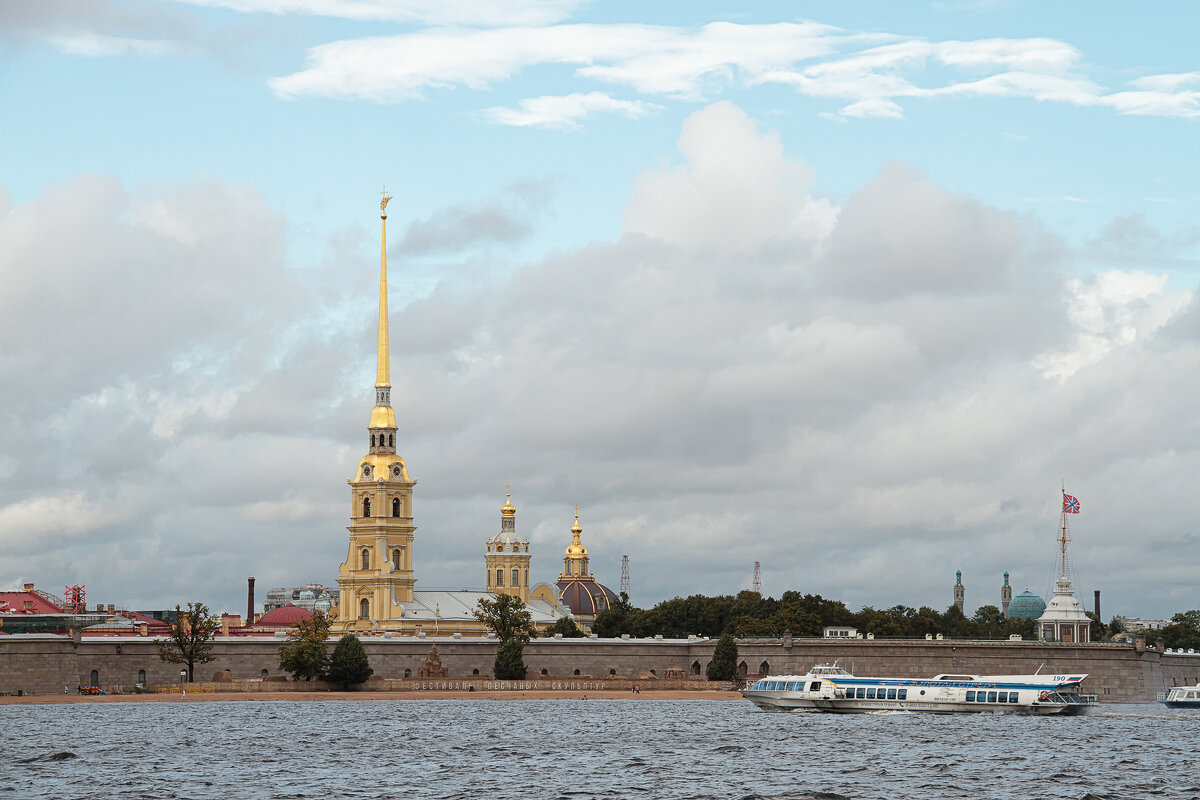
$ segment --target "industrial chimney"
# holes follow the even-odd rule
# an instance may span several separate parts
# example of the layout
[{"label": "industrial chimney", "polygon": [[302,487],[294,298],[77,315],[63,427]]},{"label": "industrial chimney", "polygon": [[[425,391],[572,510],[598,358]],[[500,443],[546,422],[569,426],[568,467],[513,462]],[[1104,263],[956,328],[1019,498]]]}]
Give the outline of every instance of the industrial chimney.
[{"label": "industrial chimney", "polygon": [[1096,589],[1098,590],[1094,590],[1094,610],[1097,620],[1102,620],[1101,616],[1100,595],[1100,590]]},{"label": "industrial chimney", "polygon": [[252,625],[254,621],[255,591],[255,577],[248,577],[248,592],[247,609],[245,625]]}]

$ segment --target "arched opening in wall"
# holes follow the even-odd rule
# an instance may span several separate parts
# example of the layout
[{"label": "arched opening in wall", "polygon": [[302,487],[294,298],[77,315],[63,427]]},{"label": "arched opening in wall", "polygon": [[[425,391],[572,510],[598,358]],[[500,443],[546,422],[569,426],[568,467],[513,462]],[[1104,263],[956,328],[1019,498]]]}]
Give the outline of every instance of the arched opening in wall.
[{"label": "arched opening in wall", "polygon": [[392,517],[396,518],[400,517],[400,502],[399,498],[393,498],[392,503]]},{"label": "arched opening in wall", "polygon": [[390,447],[394,447],[394,435],[389,433],[388,438],[388,446]]},{"label": "arched opening in wall", "polygon": [[145,670],[139,670],[137,678],[137,684],[143,686],[145,685],[146,681],[146,674]]},{"label": "arched opening in wall", "polygon": [[364,548],[361,552],[361,569],[366,570],[370,568],[370,552],[368,548]]},{"label": "arched opening in wall", "polygon": [[369,610],[369,601],[367,598],[363,598],[360,602],[360,610],[359,619],[370,619]]},{"label": "arched opening in wall", "polygon": [[615,676],[617,673],[615,668],[611,668],[608,674],[611,676]]},{"label": "arched opening in wall", "polygon": [[698,677],[701,673],[701,666],[700,662],[696,659],[691,666],[691,674]]},{"label": "arched opening in wall", "polygon": [[770,666],[768,662],[764,660],[760,665],[759,669],[759,673],[763,675],[770,675]]},{"label": "arched opening in wall", "polygon": [[405,669],[404,672],[404,678],[411,678],[412,673],[412,669]]},{"label": "arched opening in wall", "polygon": [[371,512],[370,497],[363,497],[363,508],[362,517],[371,517]]},{"label": "arched opening in wall", "polygon": [[747,662],[743,661],[739,663],[737,671],[739,675],[744,675],[748,674],[748,667]]},{"label": "arched opening in wall", "polygon": [[657,677],[656,671],[653,669],[649,670],[649,672],[650,674],[655,676]]},{"label": "arched opening in wall", "polygon": [[477,677],[480,673],[479,668],[478,670],[477,668],[472,670],[472,675]]},{"label": "arched opening in wall", "polygon": [[99,686],[98,670],[91,670],[89,679],[90,681],[89,685],[94,686]]},{"label": "arched opening in wall", "polygon": [[548,669],[544,668],[540,671],[541,676],[542,675],[548,675]]},{"label": "arched opening in wall", "polygon": [[577,676],[581,675],[581,670],[577,668],[573,670],[573,676]]},{"label": "arched opening in wall", "polygon": [[262,677],[266,677],[269,675],[269,671],[265,668],[261,670],[260,675]]},{"label": "arched opening in wall", "polygon": [[376,445],[376,439],[375,435],[372,434],[370,437],[370,445],[373,449]]},{"label": "arched opening in wall", "polygon": [[227,668],[223,671],[225,676],[227,680],[232,680],[232,674],[231,669]]},{"label": "arched opening in wall", "polygon": [[400,566],[400,551],[398,548],[392,550],[392,561],[394,569],[399,570]]}]

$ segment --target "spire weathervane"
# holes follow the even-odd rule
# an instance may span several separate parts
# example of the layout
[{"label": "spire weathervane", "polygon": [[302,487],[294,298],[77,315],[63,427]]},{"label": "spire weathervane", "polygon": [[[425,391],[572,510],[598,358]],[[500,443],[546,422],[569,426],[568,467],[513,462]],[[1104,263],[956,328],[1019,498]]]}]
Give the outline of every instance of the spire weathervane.
[{"label": "spire weathervane", "polygon": [[381,198],[380,208],[383,218],[386,218],[386,206],[392,197],[386,194],[386,186],[384,186],[381,192]]}]

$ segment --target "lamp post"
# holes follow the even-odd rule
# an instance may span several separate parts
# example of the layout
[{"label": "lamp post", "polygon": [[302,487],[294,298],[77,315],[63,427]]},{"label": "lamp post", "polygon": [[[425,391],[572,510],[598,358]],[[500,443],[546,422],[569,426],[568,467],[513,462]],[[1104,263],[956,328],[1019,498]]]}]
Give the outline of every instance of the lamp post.
[{"label": "lamp post", "polygon": [[186,682],[187,674],[187,669],[180,669],[180,679],[181,685]]}]

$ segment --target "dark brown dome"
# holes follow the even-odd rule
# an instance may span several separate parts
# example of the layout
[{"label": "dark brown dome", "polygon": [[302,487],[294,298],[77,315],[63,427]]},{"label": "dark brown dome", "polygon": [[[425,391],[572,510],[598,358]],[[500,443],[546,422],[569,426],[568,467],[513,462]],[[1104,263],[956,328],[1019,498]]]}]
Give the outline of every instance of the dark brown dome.
[{"label": "dark brown dome", "polygon": [[560,600],[577,616],[594,617],[616,604],[619,598],[612,590],[590,579],[562,579],[557,582]]}]

